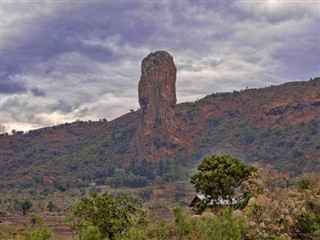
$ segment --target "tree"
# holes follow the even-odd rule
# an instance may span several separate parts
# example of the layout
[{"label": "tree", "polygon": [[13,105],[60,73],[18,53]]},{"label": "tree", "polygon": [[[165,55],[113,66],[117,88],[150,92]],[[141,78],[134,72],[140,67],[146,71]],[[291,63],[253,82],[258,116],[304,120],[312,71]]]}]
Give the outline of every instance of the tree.
[{"label": "tree", "polygon": [[68,188],[67,184],[61,179],[59,178],[60,179],[55,179],[53,182],[54,186],[59,190],[62,192],[66,191]]},{"label": "tree", "polygon": [[91,193],[89,197],[83,197],[73,208],[72,214],[68,220],[72,221],[73,229],[78,232],[81,239],[91,233],[95,236],[99,236],[103,239],[107,238],[112,240],[117,238],[121,238],[131,227],[134,227],[144,223],[146,215],[144,210],[142,208],[142,202],[139,197],[122,193],[116,196],[107,192],[99,196],[97,193]]},{"label": "tree", "polygon": [[51,201],[50,200],[47,206],[48,211],[50,212],[54,212],[59,211],[59,208]]},{"label": "tree", "polygon": [[33,228],[35,225],[42,225],[43,221],[40,215],[35,214],[31,214],[29,217],[29,220],[32,225]]},{"label": "tree", "polygon": [[219,198],[227,199],[231,199],[235,194],[234,189],[240,186],[242,182],[246,180],[250,175],[251,172],[256,171],[256,168],[253,167],[242,162],[241,160],[225,155],[220,156],[212,155],[212,157],[208,157],[204,158],[197,168],[198,172],[191,176],[190,182],[195,185],[196,191],[204,194],[206,198],[205,203],[206,205],[212,201],[214,205],[217,202]]},{"label": "tree", "polygon": [[32,206],[32,203],[27,199],[21,203],[21,210],[24,216],[25,215],[30,211],[30,210]]}]

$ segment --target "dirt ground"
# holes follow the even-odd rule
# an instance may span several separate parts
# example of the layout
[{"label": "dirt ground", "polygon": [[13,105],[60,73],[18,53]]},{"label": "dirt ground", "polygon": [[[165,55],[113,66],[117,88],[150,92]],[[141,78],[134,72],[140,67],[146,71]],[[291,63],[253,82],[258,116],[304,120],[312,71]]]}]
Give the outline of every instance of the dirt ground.
[{"label": "dirt ground", "polygon": [[[174,217],[173,215],[172,208],[178,205],[175,195],[177,190],[176,191],[177,184],[183,184],[185,195],[185,204],[184,209],[188,211],[187,205],[191,202],[195,194],[194,190],[192,185],[188,183],[168,183],[163,186],[153,186],[153,194],[150,200],[144,204],[144,207],[149,210],[149,217],[153,219],[161,219],[167,221],[173,221]],[[70,225],[66,222],[66,218],[68,215],[68,213],[59,213],[41,212],[43,213],[36,213],[41,216],[44,222],[49,228],[54,233],[53,240],[73,240],[73,234]],[[9,232],[9,231],[17,233],[27,230],[31,229],[31,226],[29,222],[29,216],[23,216],[20,214],[8,214],[8,215],[0,217],[0,239],[3,239],[3,236]],[[110,190],[110,187],[106,186],[101,186],[102,192]],[[139,191],[139,188],[134,190]]]},{"label": "dirt ground", "polygon": [[[49,228],[54,233],[53,240],[72,240],[73,238],[72,232],[68,223],[65,222],[66,214],[55,214],[43,213],[41,215],[43,219],[44,224],[46,224]],[[0,240],[6,235],[11,232],[13,233],[12,236],[18,233],[23,231],[32,229],[32,228],[29,222],[29,217],[16,214],[11,215],[0,217]]]}]

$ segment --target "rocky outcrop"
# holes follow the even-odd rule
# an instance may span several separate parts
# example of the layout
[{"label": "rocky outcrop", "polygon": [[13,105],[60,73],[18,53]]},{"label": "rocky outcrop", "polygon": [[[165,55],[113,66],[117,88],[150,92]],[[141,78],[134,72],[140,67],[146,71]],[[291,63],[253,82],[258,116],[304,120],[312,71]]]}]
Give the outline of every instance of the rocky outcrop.
[{"label": "rocky outcrop", "polygon": [[139,102],[141,110],[140,123],[141,129],[146,136],[151,135],[158,130],[163,130],[168,131],[174,124],[174,108],[176,104],[176,68],[174,64],[172,56],[168,53],[163,51],[159,51],[150,54],[142,61],[141,72],[141,77],[138,90],[139,92]]},{"label": "rocky outcrop", "polygon": [[176,133],[174,114],[175,114],[174,110],[176,103],[176,68],[171,55],[164,51],[156,51],[158,52],[151,53],[145,58],[143,59],[141,67],[141,76],[138,88],[139,94],[140,114],[138,127],[129,148],[130,152],[135,151],[137,157],[141,159],[154,160],[161,159],[167,155],[173,154],[171,150],[175,143]]}]

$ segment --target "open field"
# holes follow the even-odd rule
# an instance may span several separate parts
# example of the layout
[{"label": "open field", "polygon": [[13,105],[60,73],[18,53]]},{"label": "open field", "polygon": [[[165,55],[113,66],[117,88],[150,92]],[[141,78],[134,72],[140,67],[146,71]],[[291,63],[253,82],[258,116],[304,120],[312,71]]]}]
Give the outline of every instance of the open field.
[{"label": "open field", "polygon": [[[65,222],[67,215],[63,213],[55,214],[50,213],[46,212],[41,214],[43,221],[49,228],[54,234],[53,240],[69,240],[73,239],[71,230],[69,224]],[[32,229],[31,225],[30,225],[28,216],[24,216],[16,214],[12,214],[4,217],[0,217],[0,240],[5,234],[9,234],[14,237],[17,233]]]},{"label": "open field", "polygon": [[[183,207],[187,210],[187,206],[194,196],[195,193],[193,187],[190,183],[182,182],[177,182],[173,183],[168,183],[164,185],[152,185],[152,195],[150,199],[144,203],[144,207],[149,210],[149,217],[155,219],[161,219],[171,222],[173,219],[173,215],[172,208],[178,205],[177,196],[177,190],[179,185],[181,190],[179,191],[183,193],[182,201]],[[40,211],[32,208],[31,213],[35,213],[41,216],[44,224],[54,233],[53,240],[73,240],[73,235],[70,226],[66,219],[69,214],[68,212],[53,213],[46,211]],[[14,237],[15,235],[24,231],[32,229],[29,219],[29,215],[25,216],[21,214],[14,213],[10,213],[4,216],[0,216],[0,240],[4,236],[9,234]],[[103,192],[116,190],[117,189],[112,189],[108,186],[99,186]],[[134,192],[140,192],[140,187],[135,189],[122,189]],[[66,198],[67,194],[63,193],[64,198]]]}]

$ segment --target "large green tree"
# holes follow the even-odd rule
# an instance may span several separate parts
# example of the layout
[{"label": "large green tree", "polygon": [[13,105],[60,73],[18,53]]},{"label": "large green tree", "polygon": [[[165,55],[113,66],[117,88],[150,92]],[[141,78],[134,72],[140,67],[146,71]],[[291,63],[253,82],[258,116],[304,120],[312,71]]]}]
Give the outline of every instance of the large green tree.
[{"label": "large green tree", "polygon": [[102,239],[119,239],[131,228],[144,223],[146,217],[145,212],[142,208],[142,201],[139,197],[122,193],[117,195],[113,195],[107,192],[99,196],[97,193],[91,193],[89,197],[84,197],[74,206],[72,214],[69,218],[72,223],[74,230],[79,233],[80,239],[88,239],[88,234],[91,235],[98,236]]},{"label": "large green tree", "polygon": [[240,160],[227,155],[218,156],[216,155],[211,155],[213,156],[204,158],[197,168],[198,172],[191,176],[190,182],[195,186],[197,192],[200,192],[204,194],[206,198],[204,203],[207,204],[210,202],[216,203],[220,197],[224,199],[231,199],[235,194],[234,190],[241,185],[241,183],[249,177],[251,172],[256,171],[256,168],[253,167],[244,163]]}]

